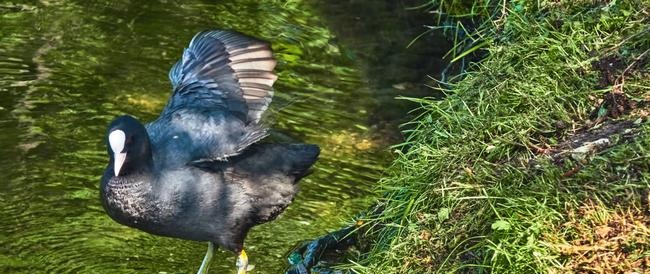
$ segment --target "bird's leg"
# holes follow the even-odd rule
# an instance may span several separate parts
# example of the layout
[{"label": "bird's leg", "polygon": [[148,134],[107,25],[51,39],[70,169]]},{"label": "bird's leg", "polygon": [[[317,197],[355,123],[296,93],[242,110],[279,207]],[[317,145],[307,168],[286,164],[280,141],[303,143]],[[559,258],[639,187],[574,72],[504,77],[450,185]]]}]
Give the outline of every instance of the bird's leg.
[{"label": "bird's leg", "polygon": [[210,265],[214,252],[214,244],[211,242],[209,242],[208,245],[208,249],[200,267],[200,268],[197,273],[198,274],[207,274],[208,269]]},{"label": "bird's leg", "polygon": [[242,250],[239,254],[236,264],[237,268],[237,274],[245,274],[247,270],[248,266],[248,258],[245,251],[242,248]]}]

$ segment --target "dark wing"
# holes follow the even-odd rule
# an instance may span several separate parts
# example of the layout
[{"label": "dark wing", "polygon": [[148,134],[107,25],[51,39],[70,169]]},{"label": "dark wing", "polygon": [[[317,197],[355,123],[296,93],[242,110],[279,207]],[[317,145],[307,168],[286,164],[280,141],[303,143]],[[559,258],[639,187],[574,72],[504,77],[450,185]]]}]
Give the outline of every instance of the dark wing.
[{"label": "dark wing", "polygon": [[271,101],[273,94],[272,86],[277,77],[273,71],[276,64],[269,44],[251,37],[231,31],[216,30],[198,33],[185,50],[181,59],[170,70],[169,77],[173,86],[173,94],[158,119],[149,126],[153,141],[165,146],[170,142],[169,138],[173,138],[182,146],[191,147],[188,157],[193,161],[205,161],[216,160],[236,154],[249,145],[258,141],[266,136],[266,128],[260,124],[261,117]]},{"label": "dark wing", "polygon": [[276,64],[269,44],[265,42],[235,32],[218,30],[201,32],[194,37],[185,51],[182,58],[170,70],[169,77],[174,88],[174,95],[183,93],[197,84],[201,85],[222,98],[231,111],[247,117],[247,121],[257,123],[270,103],[273,95],[272,86],[277,77],[273,70]]}]

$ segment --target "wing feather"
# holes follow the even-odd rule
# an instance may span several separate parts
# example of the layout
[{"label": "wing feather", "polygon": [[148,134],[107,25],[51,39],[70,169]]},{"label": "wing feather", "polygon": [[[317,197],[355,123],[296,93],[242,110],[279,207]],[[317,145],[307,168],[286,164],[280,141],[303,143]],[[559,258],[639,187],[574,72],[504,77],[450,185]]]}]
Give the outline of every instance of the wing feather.
[{"label": "wing feather", "polygon": [[[170,70],[169,77],[173,87],[173,93],[158,122],[167,124],[154,125],[160,128],[171,128],[177,131],[183,130],[188,132],[172,132],[168,134],[187,136],[192,141],[193,151],[199,151],[191,157],[202,162],[234,155],[267,135],[267,130],[259,121],[273,98],[273,85],[277,77],[274,70],[277,63],[272,55],[271,46],[266,42],[232,31],[213,30],[201,32],[194,36],[189,45],[184,51],[181,58]],[[175,125],[174,123],[185,123],[193,126]]]}]

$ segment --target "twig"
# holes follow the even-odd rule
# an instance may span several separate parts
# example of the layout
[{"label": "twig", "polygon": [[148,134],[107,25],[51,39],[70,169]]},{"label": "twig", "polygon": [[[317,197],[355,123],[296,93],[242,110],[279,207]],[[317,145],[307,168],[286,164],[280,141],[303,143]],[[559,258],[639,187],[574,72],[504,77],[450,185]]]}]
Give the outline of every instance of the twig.
[{"label": "twig", "polygon": [[615,81],[612,91],[618,93],[623,93],[623,89],[625,78],[626,73],[640,60],[650,51],[650,49],[648,49],[641,54],[629,65],[626,68],[622,73]]}]

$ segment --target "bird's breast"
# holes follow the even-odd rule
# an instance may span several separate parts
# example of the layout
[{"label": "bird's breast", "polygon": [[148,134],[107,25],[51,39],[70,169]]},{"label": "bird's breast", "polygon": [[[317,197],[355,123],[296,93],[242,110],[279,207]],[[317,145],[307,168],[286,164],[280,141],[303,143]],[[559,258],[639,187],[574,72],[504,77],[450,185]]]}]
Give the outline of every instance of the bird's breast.
[{"label": "bird's breast", "polygon": [[156,219],[162,217],[158,213],[157,207],[151,197],[152,185],[143,180],[125,180],[125,178],[114,177],[102,186],[102,200],[104,208],[111,217],[118,222],[128,226],[137,227],[144,223],[152,221],[152,218]]}]

